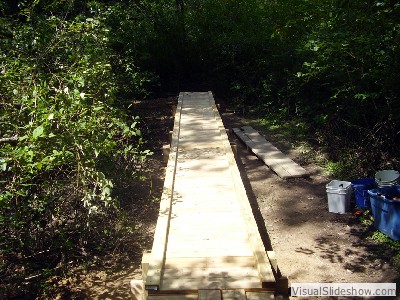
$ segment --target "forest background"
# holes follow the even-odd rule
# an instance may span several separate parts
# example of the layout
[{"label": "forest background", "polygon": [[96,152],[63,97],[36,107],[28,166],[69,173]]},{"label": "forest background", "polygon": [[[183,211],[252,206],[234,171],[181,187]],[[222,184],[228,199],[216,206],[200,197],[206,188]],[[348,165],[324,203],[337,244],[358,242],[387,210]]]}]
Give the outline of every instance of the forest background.
[{"label": "forest background", "polygon": [[156,149],[145,149],[147,137],[142,134],[139,117],[135,113],[135,99],[156,99],[185,90],[211,90],[239,112],[256,115],[261,124],[270,128],[281,127],[302,138],[303,142],[326,153],[325,166],[332,175],[344,179],[373,175],[379,169],[399,169],[400,91],[400,2],[392,0],[269,0],[157,0],[98,1],[80,0],[9,0],[0,2],[0,277],[4,297],[11,297],[15,286],[32,297],[46,291],[45,277],[69,268],[68,262],[84,260],[88,253],[106,251],[118,235],[135,232],[119,203],[118,192],[132,181],[140,181],[143,162]]}]

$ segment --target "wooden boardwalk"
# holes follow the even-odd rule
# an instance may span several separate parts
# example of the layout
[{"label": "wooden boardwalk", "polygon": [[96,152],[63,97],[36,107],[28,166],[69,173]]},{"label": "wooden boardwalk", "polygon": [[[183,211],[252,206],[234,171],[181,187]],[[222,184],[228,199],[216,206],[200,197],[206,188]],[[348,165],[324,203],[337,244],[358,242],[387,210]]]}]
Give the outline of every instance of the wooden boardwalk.
[{"label": "wooden boardwalk", "polygon": [[243,126],[241,129],[237,128],[233,128],[233,131],[246,146],[251,149],[254,154],[263,161],[263,162],[283,179],[301,177],[309,176],[308,172],[284,154],[268,141],[254,129],[250,126]]},{"label": "wooden boardwalk", "polygon": [[193,93],[184,92],[179,95],[163,193],[160,205],[160,210],[151,253],[144,255],[143,259],[144,283],[148,300],[163,299],[177,300],[186,299],[274,299],[275,280],[273,267],[263,244],[252,212],[226,132],[216,106],[211,92]]}]

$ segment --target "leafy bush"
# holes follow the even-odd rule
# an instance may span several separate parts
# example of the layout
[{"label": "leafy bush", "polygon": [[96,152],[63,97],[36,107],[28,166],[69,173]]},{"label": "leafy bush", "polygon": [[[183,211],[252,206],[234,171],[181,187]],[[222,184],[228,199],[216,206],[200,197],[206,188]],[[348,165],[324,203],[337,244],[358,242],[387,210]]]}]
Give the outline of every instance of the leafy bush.
[{"label": "leafy bush", "polygon": [[[115,75],[115,54],[110,42],[110,30],[107,26],[108,16],[119,10],[111,6],[107,9],[93,1],[89,3],[88,15],[78,14],[67,18],[42,12],[50,7],[40,8],[41,14],[34,13],[36,0],[31,6],[26,6],[24,13],[29,12],[29,18],[22,22],[5,17],[1,19],[7,28],[13,28],[0,47],[0,174],[0,225],[1,273],[7,278],[6,283],[18,284],[19,280],[44,269],[64,268],[69,261],[91,251],[96,251],[99,241],[103,248],[111,245],[113,235],[117,233],[120,214],[118,199],[113,191],[114,186],[129,180],[138,180],[137,174],[150,151],[144,150],[138,118],[129,115],[117,97],[121,88],[120,74]],[[126,95],[147,94],[146,87],[142,82],[146,78],[153,79],[152,75],[137,68],[133,74],[128,72],[130,85],[138,87]],[[120,178],[115,179],[115,167],[120,169]],[[118,59],[127,60],[121,53]],[[15,268],[22,264],[24,268]]]},{"label": "leafy bush", "polygon": [[[353,167],[346,170],[358,169],[360,175],[381,168],[399,168],[398,153],[396,145],[400,128],[397,116],[400,108],[397,100],[399,76],[398,71],[400,66],[397,58],[399,50],[397,41],[400,4],[387,1],[368,2],[362,1],[354,1],[345,6],[326,4],[326,14],[320,17],[319,22],[310,34],[306,35],[298,50],[303,63],[294,81],[299,88],[297,100],[300,113],[318,128],[325,145],[331,150],[332,158],[337,160],[339,155],[344,155],[354,160],[347,163]],[[314,115],[324,117],[324,123],[313,122]]]}]

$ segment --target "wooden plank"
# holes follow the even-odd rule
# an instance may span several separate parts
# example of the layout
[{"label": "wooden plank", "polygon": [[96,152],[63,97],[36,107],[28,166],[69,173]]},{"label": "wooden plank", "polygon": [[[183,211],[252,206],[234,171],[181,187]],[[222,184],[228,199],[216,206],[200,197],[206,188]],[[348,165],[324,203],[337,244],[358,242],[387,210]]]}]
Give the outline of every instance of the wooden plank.
[{"label": "wooden plank", "polygon": [[[307,175],[307,171],[285,155],[278,149],[269,142],[254,129],[250,126],[244,126],[243,129],[246,135],[250,137],[252,141],[256,143],[256,147],[255,151],[265,159],[269,159],[273,169],[279,166],[285,170],[281,171],[283,175],[283,178],[297,177],[301,177]],[[284,175],[286,173],[289,175]]]},{"label": "wooden plank", "polygon": [[188,248],[179,250],[180,249],[174,250],[168,250],[166,254],[167,259],[175,257],[191,257],[195,258],[201,256],[207,257],[224,256],[222,255],[231,256],[250,256],[254,254],[251,249],[247,247],[241,247],[237,249],[224,249],[221,245],[218,247],[211,248],[211,246],[207,249],[192,249]]},{"label": "wooden plank", "polygon": [[169,290],[173,291],[180,290],[193,290],[194,288],[203,289],[255,289],[260,287],[260,282],[258,276],[253,278],[164,278],[162,285],[162,290]]},{"label": "wooden plank", "polygon": [[[260,279],[264,283],[273,283],[275,280],[264,245],[261,239],[256,222],[255,221],[250,204],[247,197],[246,191],[242,182],[238,168],[225,131],[226,138],[223,139],[223,143],[227,154],[234,183],[235,188],[242,208],[243,218],[245,222],[248,232],[250,244],[257,263]],[[211,94],[210,97],[210,102],[214,102],[213,106],[217,122],[220,127],[224,127]],[[222,130],[221,133],[223,135]]]},{"label": "wooden plank", "polygon": [[183,278],[181,277],[190,278],[224,278],[228,279],[237,278],[252,278],[258,281],[258,275],[257,270],[253,267],[237,267],[228,266],[224,267],[198,268],[190,268],[168,269],[164,269],[164,273],[167,278]]},{"label": "wooden plank", "polygon": [[244,133],[238,128],[233,128],[232,131],[238,136],[241,141],[245,143],[248,147],[253,148],[255,148],[256,144]]},{"label": "wooden plank", "polygon": [[228,220],[231,222],[226,221],[222,223],[212,223],[214,224],[205,223],[205,221],[195,222],[197,221],[188,222],[190,221],[182,221],[180,222],[174,221],[171,227],[171,234],[179,234],[185,237],[195,234],[200,231],[200,233],[203,229],[205,233],[209,233],[213,230],[220,234],[226,232],[230,230],[235,231],[239,231],[243,229],[242,226],[235,224],[234,220]]},{"label": "wooden plank", "polygon": [[262,136],[260,135],[258,131],[256,131],[253,127],[249,126],[245,126],[241,127],[244,133],[245,134],[254,142],[259,142],[263,143],[267,140]]},{"label": "wooden plank", "polygon": [[[188,235],[184,235],[180,236],[175,235],[169,242],[167,251],[170,253],[175,252],[181,252],[186,250],[199,252],[204,251],[203,253],[206,253],[205,247],[209,251],[217,249],[219,251],[220,249],[225,247],[233,249],[222,249],[226,251],[226,253],[238,253],[244,251],[248,251],[249,247],[247,239],[238,240],[224,239],[220,240],[216,239],[207,239],[187,240]],[[222,248],[221,247],[221,243],[225,243]]]},{"label": "wooden plank", "polygon": [[220,137],[219,133],[214,135],[208,134],[200,134],[197,132],[183,132],[180,137],[179,144],[186,143],[207,143],[211,144],[215,142],[220,142]]},{"label": "wooden plank", "polygon": [[[225,241],[233,240],[242,241],[248,241],[248,237],[246,232],[233,230],[229,232],[222,230],[218,230],[218,228],[214,229],[216,230],[208,230],[204,231],[200,230],[195,232],[192,234],[185,236],[186,241],[191,243],[196,241],[199,240],[217,240],[221,241],[222,245]],[[174,236],[173,238],[172,233],[171,236],[169,240],[173,241]]]},{"label": "wooden plank", "polygon": [[195,143],[188,141],[190,142],[182,142],[180,146],[180,149],[191,150],[200,149],[204,149],[217,148],[221,145],[220,144],[218,141],[212,142],[199,142]]},{"label": "wooden plank", "polygon": [[280,177],[284,179],[292,177],[292,175],[290,172],[289,173],[285,167],[286,161],[282,161],[282,159],[277,159],[269,153],[263,152],[266,150],[261,150],[257,152],[257,150],[253,151],[257,156],[259,158]]},{"label": "wooden plank", "polygon": [[303,168],[296,163],[274,146],[262,136],[254,129],[250,126],[242,126],[243,131],[237,128],[233,130],[236,135],[250,148],[254,154],[258,157],[268,166],[273,170],[282,178],[290,178],[307,176],[308,172]]},{"label": "wooden plank", "polygon": [[253,256],[245,256],[241,257],[235,256],[220,256],[208,257],[201,256],[197,257],[193,257],[189,258],[185,257],[167,258],[165,264],[165,268],[168,269],[191,268],[189,267],[198,268],[205,268],[216,267],[214,268],[223,267],[244,267],[242,268],[251,267],[255,267],[255,260]]},{"label": "wooden plank", "polygon": [[148,269],[149,267],[149,262],[151,258],[151,253],[145,252],[144,254],[143,252],[141,265],[142,269],[142,278],[144,282],[146,281]]},{"label": "wooden plank", "polygon": [[[180,214],[178,213],[197,211],[201,212],[205,212],[208,210],[217,212],[238,211],[240,210],[239,203],[232,201],[223,201],[219,202],[220,198],[213,194],[201,194],[200,197],[203,201],[199,201],[197,202],[193,201],[193,205],[187,197],[181,197],[174,200],[173,207],[174,214]],[[211,198],[205,198],[209,195]]]},{"label": "wooden plank", "polygon": [[[184,238],[202,231],[206,233],[211,233],[214,229],[217,233],[222,234],[230,230],[235,231],[239,231],[243,229],[242,226],[235,224],[234,220],[229,220],[230,222],[229,224],[226,220],[224,223],[218,223],[208,224],[210,223],[191,221],[193,222],[185,221],[181,221],[179,222],[173,221],[171,227],[171,234],[183,236]],[[223,247],[223,245],[220,246]]]},{"label": "wooden plank", "polygon": [[199,290],[199,300],[221,300],[221,291],[219,290]]},{"label": "wooden plank", "polygon": [[148,263],[147,277],[145,283],[145,289],[158,289],[161,283],[162,269],[164,263],[166,250],[167,239],[170,220],[171,208],[173,195],[175,171],[176,171],[177,154],[179,138],[180,119],[183,100],[183,94],[179,95],[177,109],[175,115],[173,133],[172,137],[170,153],[167,165],[166,174],[164,184],[163,192],[161,197],[159,214],[155,231],[153,245],[150,257],[147,257]]},{"label": "wooden plank", "polygon": [[[202,238],[196,239],[198,240],[203,239],[201,240],[211,239],[203,237],[207,234],[212,235],[215,230],[215,236],[222,236],[226,233],[229,227],[224,225],[222,230],[218,229],[214,226],[206,226],[202,231],[202,226],[196,225],[198,226],[192,226],[192,228],[181,228],[178,226],[171,228],[170,235],[172,242],[177,241],[182,242],[182,240],[187,243],[194,241],[193,236],[197,235]],[[221,239],[221,243],[226,242],[229,237],[237,237],[239,241],[243,242],[248,242],[248,235],[244,236],[244,233],[239,233],[241,234],[236,236],[231,234]],[[232,230],[233,232],[242,228],[237,227],[233,227]],[[213,240],[217,240],[214,237]]]},{"label": "wooden plank", "polygon": [[147,298],[147,300],[198,300],[198,294],[196,293],[197,294],[179,295],[170,295],[166,294],[158,295],[149,295]]},{"label": "wooden plank", "polygon": [[246,300],[246,297],[245,290],[223,290],[222,293],[222,300]]},{"label": "wooden plank", "polygon": [[217,189],[215,190],[222,189],[231,190],[231,185],[232,183],[229,177],[222,177],[217,180],[216,180],[212,178],[208,178],[203,172],[203,176],[199,178],[192,177],[194,176],[186,176],[182,177],[175,183],[174,187],[179,188],[190,188],[194,187],[199,186],[203,189],[208,189],[212,190]]},{"label": "wooden plank", "polygon": [[246,300],[267,300],[269,299],[274,300],[275,298],[274,292],[271,292],[267,291],[265,292],[246,292]]},{"label": "wooden plank", "polygon": [[[232,210],[226,212],[204,211],[191,211],[184,214],[174,214],[170,217],[175,221],[181,221],[186,222],[186,221],[190,222],[191,221],[195,223],[200,222],[206,223],[203,225],[210,224],[230,224],[228,225],[237,224],[241,225],[244,223],[240,221],[241,215],[240,210]],[[242,230],[245,231],[245,229]]]}]

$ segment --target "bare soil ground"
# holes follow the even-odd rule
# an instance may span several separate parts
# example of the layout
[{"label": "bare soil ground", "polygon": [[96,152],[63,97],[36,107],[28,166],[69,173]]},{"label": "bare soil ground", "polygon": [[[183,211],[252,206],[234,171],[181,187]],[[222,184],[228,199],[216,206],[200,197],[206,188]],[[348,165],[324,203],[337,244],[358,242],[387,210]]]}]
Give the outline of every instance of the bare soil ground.
[{"label": "bare soil ground", "polygon": [[[301,151],[292,147],[287,141],[282,140],[274,144],[309,171],[311,176],[307,178],[284,180],[280,178],[252,154],[231,134],[230,140],[237,144],[237,160],[259,228],[267,250],[274,250],[277,256],[278,264],[282,274],[289,277],[290,282],[397,282],[397,274],[393,266],[388,263],[391,254],[389,250],[380,247],[371,239],[363,235],[364,228],[352,214],[329,214],[325,186],[330,180],[319,167],[303,159]],[[168,134],[172,127],[172,114],[175,98],[142,101],[137,103],[135,113],[142,116],[145,135],[150,138],[148,145],[156,153],[148,160],[144,183],[131,193],[136,203],[129,208],[136,218],[137,226],[134,239],[125,242],[124,251],[118,251],[100,259],[89,267],[80,267],[58,283],[60,293],[53,295],[52,299],[129,299],[129,280],[141,278],[140,262],[142,253],[151,247],[161,192],[165,167],[161,147],[168,144]],[[252,124],[252,120],[239,117],[221,101],[220,112],[226,128]]]},{"label": "bare soil ground", "polygon": [[[303,157],[306,153],[301,149],[292,148],[288,141],[282,140],[273,143],[283,152],[303,166],[311,175],[307,178],[300,178],[284,180],[279,177],[241,143],[235,136],[230,134],[231,142],[237,143],[237,159],[253,210],[267,249],[275,251],[281,273],[289,278],[289,283],[324,282],[345,283],[398,282],[398,274],[389,261],[391,255],[390,250],[383,248],[365,234],[367,230],[352,213],[338,214],[328,212],[326,185],[332,179],[327,177],[322,169]],[[257,128],[257,122],[239,116],[228,109],[222,101],[220,111],[226,128],[241,126],[252,124]],[[277,140],[274,136],[266,137],[270,140]]]}]

